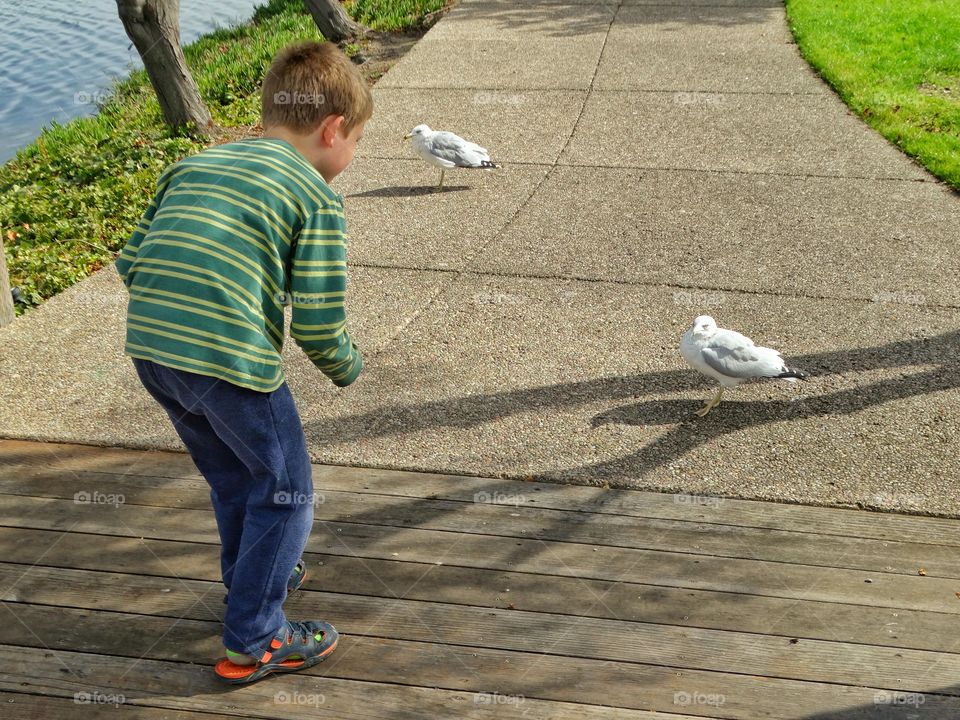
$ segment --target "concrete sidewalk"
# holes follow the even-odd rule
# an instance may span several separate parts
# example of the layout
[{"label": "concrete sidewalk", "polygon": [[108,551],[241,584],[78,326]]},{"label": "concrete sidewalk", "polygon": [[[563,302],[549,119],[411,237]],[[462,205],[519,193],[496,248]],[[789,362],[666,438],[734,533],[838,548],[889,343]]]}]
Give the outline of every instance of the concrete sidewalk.
[{"label": "concrete sidewalk", "polygon": [[[549,0],[521,3],[467,0],[441,21],[376,85],[376,111],[355,164],[338,180],[352,230],[352,330],[369,364],[357,385],[339,392],[288,342],[288,377],[301,409],[313,458],[317,462],[575,482],[960,515],[955,485],[960,417],[960,290],[951,275],[960,267],[959,198],[859,121],[808,68],[792,42],[780,2],[648,3],[638,0]],[[125,291],[110,267],[0,332],[0,436],[150,448],[179,448],[170,423],[140,387],[122,350]],[[690,417],[714,388],[685,366],[677,351],[680,333],[701,312],[778,350],[813,377],[805,385],[767,384],[741,387],[704,420]],[[491,149],[504,168],[497,173],[448,173],[448,192],[429,193],[437,175],[399,141],[418,122],[457,132]]]}]

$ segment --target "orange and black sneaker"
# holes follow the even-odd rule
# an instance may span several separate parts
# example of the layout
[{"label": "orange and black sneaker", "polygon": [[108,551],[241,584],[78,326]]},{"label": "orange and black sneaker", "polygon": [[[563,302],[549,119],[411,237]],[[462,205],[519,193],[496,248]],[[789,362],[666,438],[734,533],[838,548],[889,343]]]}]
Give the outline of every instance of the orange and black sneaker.
[{"label": "orange and black sneaker", "polygon": [[[221,660],[215,665],[215,673],[221,681],[231,684],[243,684],[255,682],[270,674],[294,672],[308,668],[321,662],[335,650],[338,640],[338,633],[331,624],[321,621],[289,622],[280,629],[255,664],[243,665],[232,662],[228,657]],[[240,654],[227,650],[235,656]]]}]

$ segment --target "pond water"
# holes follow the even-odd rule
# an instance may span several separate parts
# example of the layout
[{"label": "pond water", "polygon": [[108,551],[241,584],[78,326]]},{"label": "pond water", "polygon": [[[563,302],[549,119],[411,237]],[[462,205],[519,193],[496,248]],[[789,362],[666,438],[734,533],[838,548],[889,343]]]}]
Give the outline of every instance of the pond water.
[{"label": "pond water", "polygon": [[[125,76],[132,68],[141,66],[138,54],[125,33],[114,0],[0,0],[0,27],[7,28],[4,41],[0,46],[0,164],[12,157],[18,149],[34,140],[42,128],[54,121],[64,123],[75,117],[95,113],[97,99],[115,78]],[[264,0],[180,0],[181,40],[184,45],[212,29],[234,25],[251,17],[256,5],[264,4]]]}]

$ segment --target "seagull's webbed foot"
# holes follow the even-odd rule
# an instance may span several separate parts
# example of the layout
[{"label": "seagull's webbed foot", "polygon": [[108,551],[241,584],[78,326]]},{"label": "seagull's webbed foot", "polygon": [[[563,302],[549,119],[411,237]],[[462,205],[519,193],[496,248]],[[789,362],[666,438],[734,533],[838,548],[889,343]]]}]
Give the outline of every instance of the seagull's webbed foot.
[{"label": "seagull's webbed foot", "polygon": [[709,412],[720,404],[723,393],[723,387],[721,386],[713,397],[699,410],[694,413],[699,417],[705,417]]}]

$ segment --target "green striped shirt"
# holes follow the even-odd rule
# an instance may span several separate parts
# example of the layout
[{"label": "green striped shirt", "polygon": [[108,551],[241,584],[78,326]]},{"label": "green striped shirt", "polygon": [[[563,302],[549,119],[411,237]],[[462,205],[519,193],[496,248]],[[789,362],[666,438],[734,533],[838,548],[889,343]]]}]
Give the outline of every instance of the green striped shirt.
[{"label": "green striped shirt", "polygon": [[263,392],[275,391],[284,381],[281,352],[284,335],[284,305],[293,305],[290,334],[316,366],[338,386],[350,385],[362,371],[362,357],[346,332],[345,296],[347,277],[347,238],[342,197],[332,192],[321,176],[292,145],[280,140],[263,138],[216,146],[171,165],[159,179],[157,192],[115,264],[129,292],[125,354],[189,372],[216,377],[240,386]]}]

